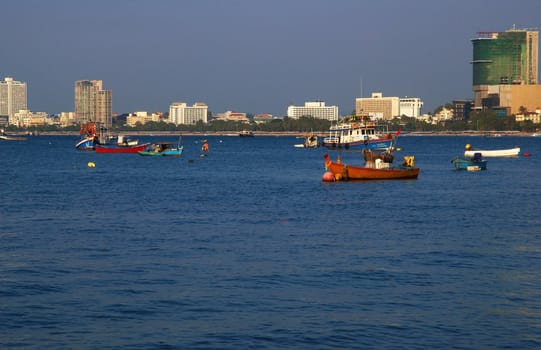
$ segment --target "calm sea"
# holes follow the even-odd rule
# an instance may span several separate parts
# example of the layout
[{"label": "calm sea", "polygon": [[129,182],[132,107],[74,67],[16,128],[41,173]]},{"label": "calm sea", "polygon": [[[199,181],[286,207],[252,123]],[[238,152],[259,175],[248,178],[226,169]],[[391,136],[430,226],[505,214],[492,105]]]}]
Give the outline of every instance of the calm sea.
[{"label": "calm sea", "polygon": [[[74,150],[76,138],[37,136],[25,141],[0,141],[0,349],[537,349],[541,348],[541,137],[400,137],[398,158],[412,154],[421,170],[418,180],[323,183],[325,149],[297,149],[292,146],[303,141],[292,137],[209,137],[210,151],[206,158],[199,157],[200,139],[184,136],[185,154],[180,158],[142,157],[135,154],[98,154]],[[462,152],[466,143],[481,148],[507,148],[518,145],[532,157],[489,159],[487,172],[456,172],[449,160]],[[349,164],[361,163],[359,153],[342,152],[342,160]],[[151,136],[140,141],[159,141]],[[333,160],[339,152],[330,151]]]}]

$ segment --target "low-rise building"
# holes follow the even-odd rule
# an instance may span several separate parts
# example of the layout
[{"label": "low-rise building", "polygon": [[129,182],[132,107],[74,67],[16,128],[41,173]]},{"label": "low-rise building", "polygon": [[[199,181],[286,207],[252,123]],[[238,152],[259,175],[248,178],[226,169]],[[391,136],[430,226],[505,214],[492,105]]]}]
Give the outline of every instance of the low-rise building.
[{"label": "low-rise building", "polygon": [[319,101],[315,102],[305,102],[305,106],[298,106],[290,105],[287,110],[287,117],[294,119],[298,119],[301,117],[311,117],[319,119],[324,119],[332,121],[337,121],[339,117],[339,110],[337,106],[326,106],[325,102]]},{"label": "low-rise building", "polygon": [[10,116],[9,124],[14,125],[18,127],[26,128],[36,126],[40,126],[49,125],[49,120],[47,112],[33,112],[29,110],[20,110],[11,118]]},{"label": "low-rise building", "polygon": [[271,114],[256,114],[258,115],[254,115],[253,119],[256,124],[260,124],[269,122],[273,120],[273,115]]},{"label": "low-rise building", "polygon": [[67,127],[76,124],[77,121],[76,120],[75,113],[73,112],[61,112],[59,115],[59,122],[61,127]]},{"label": "low-rise building", "polygon": [[134,127],[138,124],[144,125],[145,123],[150,122],[160,122],[161,118],[161,114],[159,113],[151,113],[144,111],[137,111],[139,112],[130,113],[126,118],[126,125],[131,126],[129,127]]},{"label": "low-rise building", "polygon": [[217,120],[226,121],[232,121],[244,123],[248,124],[250,121],[248,118],[246,113],[242,112],[226,111],[227,112],[217,114],[215,119]]},{"label": "low-rise building", "polygon": [[444,107],[441,110],[433,115],[432,119],[436,122],[448,121],[454,119],[454,111],[451,109]]},{"label": "low-rise building", "polygon": [[541,108],[539,107],[537,108],[536,108],[535,112],[522,112],[515,115],[515,120],[518,122],[530,121],[535,124],[537,124],[541,123]]}]

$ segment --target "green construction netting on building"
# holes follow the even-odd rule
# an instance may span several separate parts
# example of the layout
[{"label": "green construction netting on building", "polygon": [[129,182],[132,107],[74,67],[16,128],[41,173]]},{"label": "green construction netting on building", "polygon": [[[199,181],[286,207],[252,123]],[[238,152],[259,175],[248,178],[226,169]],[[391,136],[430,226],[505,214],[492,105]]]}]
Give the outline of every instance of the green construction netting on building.
[{"label": "green construction netting on building", "polygon": [[521,81],[528,82],[527,72],[526,49],[527,51],[526,36],[526,32],[506,32],[498,33],[498,38],[480,38],[472,40],[473,44],[473,85],[492,85],[517,83]]}]

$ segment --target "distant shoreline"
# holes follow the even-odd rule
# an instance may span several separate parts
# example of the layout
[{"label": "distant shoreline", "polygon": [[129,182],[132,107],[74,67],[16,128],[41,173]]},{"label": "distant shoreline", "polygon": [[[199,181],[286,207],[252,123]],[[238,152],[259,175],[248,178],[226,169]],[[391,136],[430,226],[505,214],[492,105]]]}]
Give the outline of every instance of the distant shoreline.
[{"label": "distant shoreline", "polygon": [[[502,132],[492,131],[488,132],[484,131],[460,131],[434,132],[430,131],[424,132],[419,132],[414,131],[410,132],[401,132],[400,137],[417,136],[474,136],[483,137],[528,136],[532,136],[534,132],[501,131]],[[229,137],[239,137],[238,132],[189,132],[167,131],[120,131],[119,134],[134,136],[195,136],[208,137],[212,136]],[[283,137],[287,136],[294,137],[303,137],[308,133],[304,132],[272,132],[254,131],[254,136],[268,136]],[[79,132],[69,131],[45,131],[38,132],[37,136],[79,136]],[[324,137],[329,134],[325,132],[316,132],[318,137]],[[12,135],[26,135],[26,133],[18,132],[13,132]],[[390,133],[396,135],[396,130]]]}]

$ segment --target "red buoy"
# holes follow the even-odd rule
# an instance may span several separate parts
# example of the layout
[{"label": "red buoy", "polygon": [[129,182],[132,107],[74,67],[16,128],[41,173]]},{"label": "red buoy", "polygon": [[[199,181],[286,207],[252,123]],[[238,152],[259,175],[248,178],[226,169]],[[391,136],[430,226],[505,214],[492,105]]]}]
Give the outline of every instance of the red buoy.
[{"label": "red buoy", "polygon": [[528,152],[524,152],[523,156],[524,154],[524,157],[529,157],[532,155]]},{"label": "red buoy", "polygon": [[322,177],[322,181],[327,182],[334,182],[335,180],[334,174],[332,172],[328,171],[324,173]]}]

